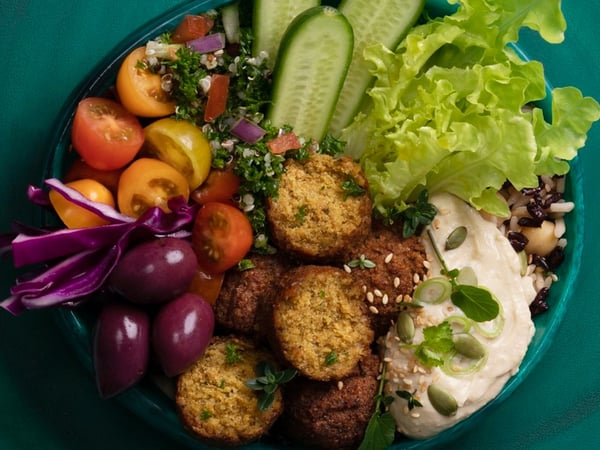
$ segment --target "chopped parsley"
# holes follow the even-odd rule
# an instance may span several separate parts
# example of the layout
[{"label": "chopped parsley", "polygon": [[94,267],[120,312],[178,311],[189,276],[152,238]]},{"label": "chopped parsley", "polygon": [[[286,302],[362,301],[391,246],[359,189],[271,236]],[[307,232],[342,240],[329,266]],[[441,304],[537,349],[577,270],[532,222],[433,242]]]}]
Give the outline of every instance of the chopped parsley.
[{"label": "chopped parsley", "polygon": [[407,404],[409,411],[410,411],[416,407],[422,407],[423,405],[416,399],[414,395],[416,392],[416,390],[412,393],[408,391],[404,390],[397,390],[396,395],[403,399],[407,400]]},{"label": "chopped parsley", "polygon": [[203,409],[200,414],[200,419],[204,421],[205,421],[213,417],[214,416],[213,413],[206,409]]},{"label": "chopped parsley", "polygon": [[226,351],[225,360],[228,365],[229,364],[233,364],[241,361],[241,356],[237,347],[234,343],[230,342],[226,344],[225,353]]},{"label": "chopped parsley", "polygon": [[352,177],[350,177],[342,183],[342,189],[344,193],[344,201],[349,197],[355,197],[364,195],[366,193],[366,189],[358,184],[358,182]]},{"label": "chopped parsley", "polygon": [[326,366],[330,366],[338,362],[339,358],[337,352],[336,352],[332,350],[332,351],[327,354],[324,361]]},{"label": "chopped parsley", "polygon": [[295,215],[295,217],[296,221],[300,224],[304,223],[304,222],[306,218],[307,210],[307,206],[305,205],[303,205],[299,207],[298,211]]},{"label": "chopped parsley", "polygon": [[260,362],[256,369],[257,377],[249,380],[246,382],[246,386],[255,391],[260,392],[259,396],[258,405],[259,409],[263,411],[269,408],[275,400],[275,394],[280,385],[289,382],[296,376],[297,372],[295,369],[286,369],[279,371],[276,370],[272,364],[265,362]]},{"label": "chopped parsley", "polygon": [[348,267],[353,268],[368,269],[377,267],[376,266],[376,264],[372,261],[366,258],[367,257],[363,254],[362,253],[358,259],[354,259],[348,262],[347,265]]}]

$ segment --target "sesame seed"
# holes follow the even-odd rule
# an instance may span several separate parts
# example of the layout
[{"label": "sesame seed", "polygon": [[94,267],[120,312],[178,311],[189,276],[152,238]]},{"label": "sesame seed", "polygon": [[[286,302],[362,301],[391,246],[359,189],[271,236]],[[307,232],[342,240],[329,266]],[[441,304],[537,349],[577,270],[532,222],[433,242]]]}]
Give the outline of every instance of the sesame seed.
[{"label": "sesame seed", "polygon": [[430,269],[431,268],[431,264],[430,261],[426,260],[423,260],[423,265],[426,269]]},{"label": "sesame seed", "polygon": [[403,301],[408,303],[412,301],[412,297],[407,294],[405,294],[403,298]]},{"label": "sesame seed", "polygon": [[369,303],[373,303],[374,299],[374,296],[372,292],[367,292],[366,297]]},{"label": "sesame seed", "polygon": [[386,264],[390,262],[391,262],[392,259],[394,255],[392,254],[394,253],[390,253],[385,257],[384,261]]},{"label": "sesame seed", "polygon": [[389,300],[387,294],[384,294],[382,298],[382,303],[383,305],[387,305]]},{"label": "sesame seed", "polygon": [[374,314],[378,314],[379,312],[377,308],[375,306],[371,305],[370,307],[369,305],[369,310]]},{"label": "sesame seed", "polygon": [[393,284],[395,288],[398,288],[400,284],[400,279],[399,277],[395,277],[393,281]]},{"label": "sesame seed", "polygon": [[363,292],[366,293],[367,291],[367,287],[368,286],[364,285],[362,287]]},{"label": "sesame seed", "polygon": [[388,357],[384,357],[383,360],[384,362],[388,362],[388,363],[393,361],[391,357],[387,356]]},{"label": "sesame seed", "polygon": [[347,264],[344,264],[343,267],[344,271],[351,274],[352,270]]},{"label": "sesame seed", "polygon": [[414,273],[416,274],[413,274],[413,281],[414,283],[418,283],[420,280],[420,275],[418,273]]},{"label": "sesame seed", "polygon": [[407,386],[411,386],[413,384],[413,380],[409,378],[404,378],[403,381]]},{"label": "sesame seed", "polygon": [[396,296],[395,301],[395,303],[401,303],[402,301],[402,294],[398,294],[400,295]]},{"label": "sesame seed", "polygon": [[420,418],[420,413],[416,412],[413,412],[410,414],[412,418]]},{"label": "sesame seed", "polygon": [[344,385],[343,381],[339,380],[341,381],[338,381],[337,386],[338,390],[342,390],[344,386]]},{"label": "sesame seed", "polygon": [[375,289],[373,292],[375,296],[380,297],[384,296],[383,295],[383,294],[379,289]]}]

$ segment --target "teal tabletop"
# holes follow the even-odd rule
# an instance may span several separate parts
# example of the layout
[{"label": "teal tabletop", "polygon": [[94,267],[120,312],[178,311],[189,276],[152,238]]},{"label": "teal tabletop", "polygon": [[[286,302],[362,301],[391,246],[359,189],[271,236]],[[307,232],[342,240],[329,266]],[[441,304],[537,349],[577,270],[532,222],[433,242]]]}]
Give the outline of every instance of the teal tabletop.
[{"label": "teal tabletop", "polygon": [[[133,31],[182,3],[176,0],[156,0],[144,2],[130,0],[81,2],[73,0],[0,0],[0,44],[2,59],[0,98],[0,187],[4,200],[0,204],[0,230],[8,230],[13,219],[31,223],[36,220],[36,210],[26,201],[25,190],[28,184],[39,184],[55,121],[70,93],[89,75],[91,70]],[[600,227],[600,196],[595,186],[595,168],[600,167],[600,126],[596,125],[589,134],[587,144],[579,156],[583,172],[585,238],[581,271],[564,317],[556,335],[543,357],[519,387],[503,402],[485,413],[470,430],[445,447],[467,449],[519,449],[600,448],[600,303],[597,258],[600,253],[600,242],[594,234]],[[0,449],[14,450],[120,450],[131,449],[160,450],[185,448],[131,412],[115,399],[103,400],[99,398],[92,378],[59,331],[53,315],[47,311],[29,312],[17,318],[0,310]],[[596,32],[600,17],[600,9],[582,1],[564,0],[562,6],[568,25],[564,43],[557,45],[545,44],[533,33],[523,33],[521,46],[531,57],[544,63],[548,79],[555,86],[576,85],[588,96],[600,99],[600,41]],[[4,260],[0,264],[0,296],[5,297],[14,274],[9,262]]]}]

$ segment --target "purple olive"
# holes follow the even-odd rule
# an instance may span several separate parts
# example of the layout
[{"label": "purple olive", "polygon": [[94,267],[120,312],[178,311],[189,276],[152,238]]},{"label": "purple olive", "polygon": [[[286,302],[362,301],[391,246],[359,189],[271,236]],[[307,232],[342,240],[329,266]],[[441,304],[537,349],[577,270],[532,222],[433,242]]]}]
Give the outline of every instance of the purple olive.
[{"label": "purple olive", "polygon": [[153,239],[142,243],[132,248],[126,252],[117,264],[111,275],[109,283],[116,292],[132,302],[143,304],[155,304],[169,301],[186,291],[195,276],[197,265],[197,258],[190,244],[186,241],[176,238],[166,237]]},{"label": "purple olive", "polygon": [[183,372],[193,364],[203,353],[212,337],[214,329],[214,317],[212,306],[200,296],[192,293],[186,293],[161,307],[153,322],[152,337],[152,345],[159,363],[167,376],[175,376]]},{"label": "purple olive", "polygon": [[150,320],[147,313],[134,306],[119,302],[105,305],[99,315],[95,330],[93,344],[93,358],[97,386],[102,398],[112,397],[130,387],[139,381],[147,370],[150,351]]}]

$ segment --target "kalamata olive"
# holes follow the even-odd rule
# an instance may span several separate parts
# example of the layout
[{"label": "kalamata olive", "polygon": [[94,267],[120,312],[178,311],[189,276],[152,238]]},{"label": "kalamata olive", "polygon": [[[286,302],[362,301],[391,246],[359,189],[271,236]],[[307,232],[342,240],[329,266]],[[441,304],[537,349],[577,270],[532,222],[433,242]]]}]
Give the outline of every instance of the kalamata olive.
[{"label": "kalamata olive", "polygon": [[106,398],[116,395],[138,382],[145,373],[148,365],[150,350],[150,321],[147,313],[133,305],[122,302],[116,302],[105,305],[99,315],[95,330],[93,342],[93,358],[97,387],[102,398]]},{"label": "kalamata olive", "polygon": [[112,273],[110,279],[110,285],[115,291],[133,303],[153,304],[162,303],[173,299],[184,292],[191,283],[196,273],[197,261],[196,255],[188,242],[178,238],[164,237],[144,242],[128,250],[119,261]]},{"label": "kalamata olive", "polygon": [[213,335],[214,325],[214,315],[211,305],[200,296],[190,293],[186,293],[162,306],[153,321],[152,336],[152,345],[158,361],[166,375],[174,376],[183,372],[195,362],[203,353]]}]

